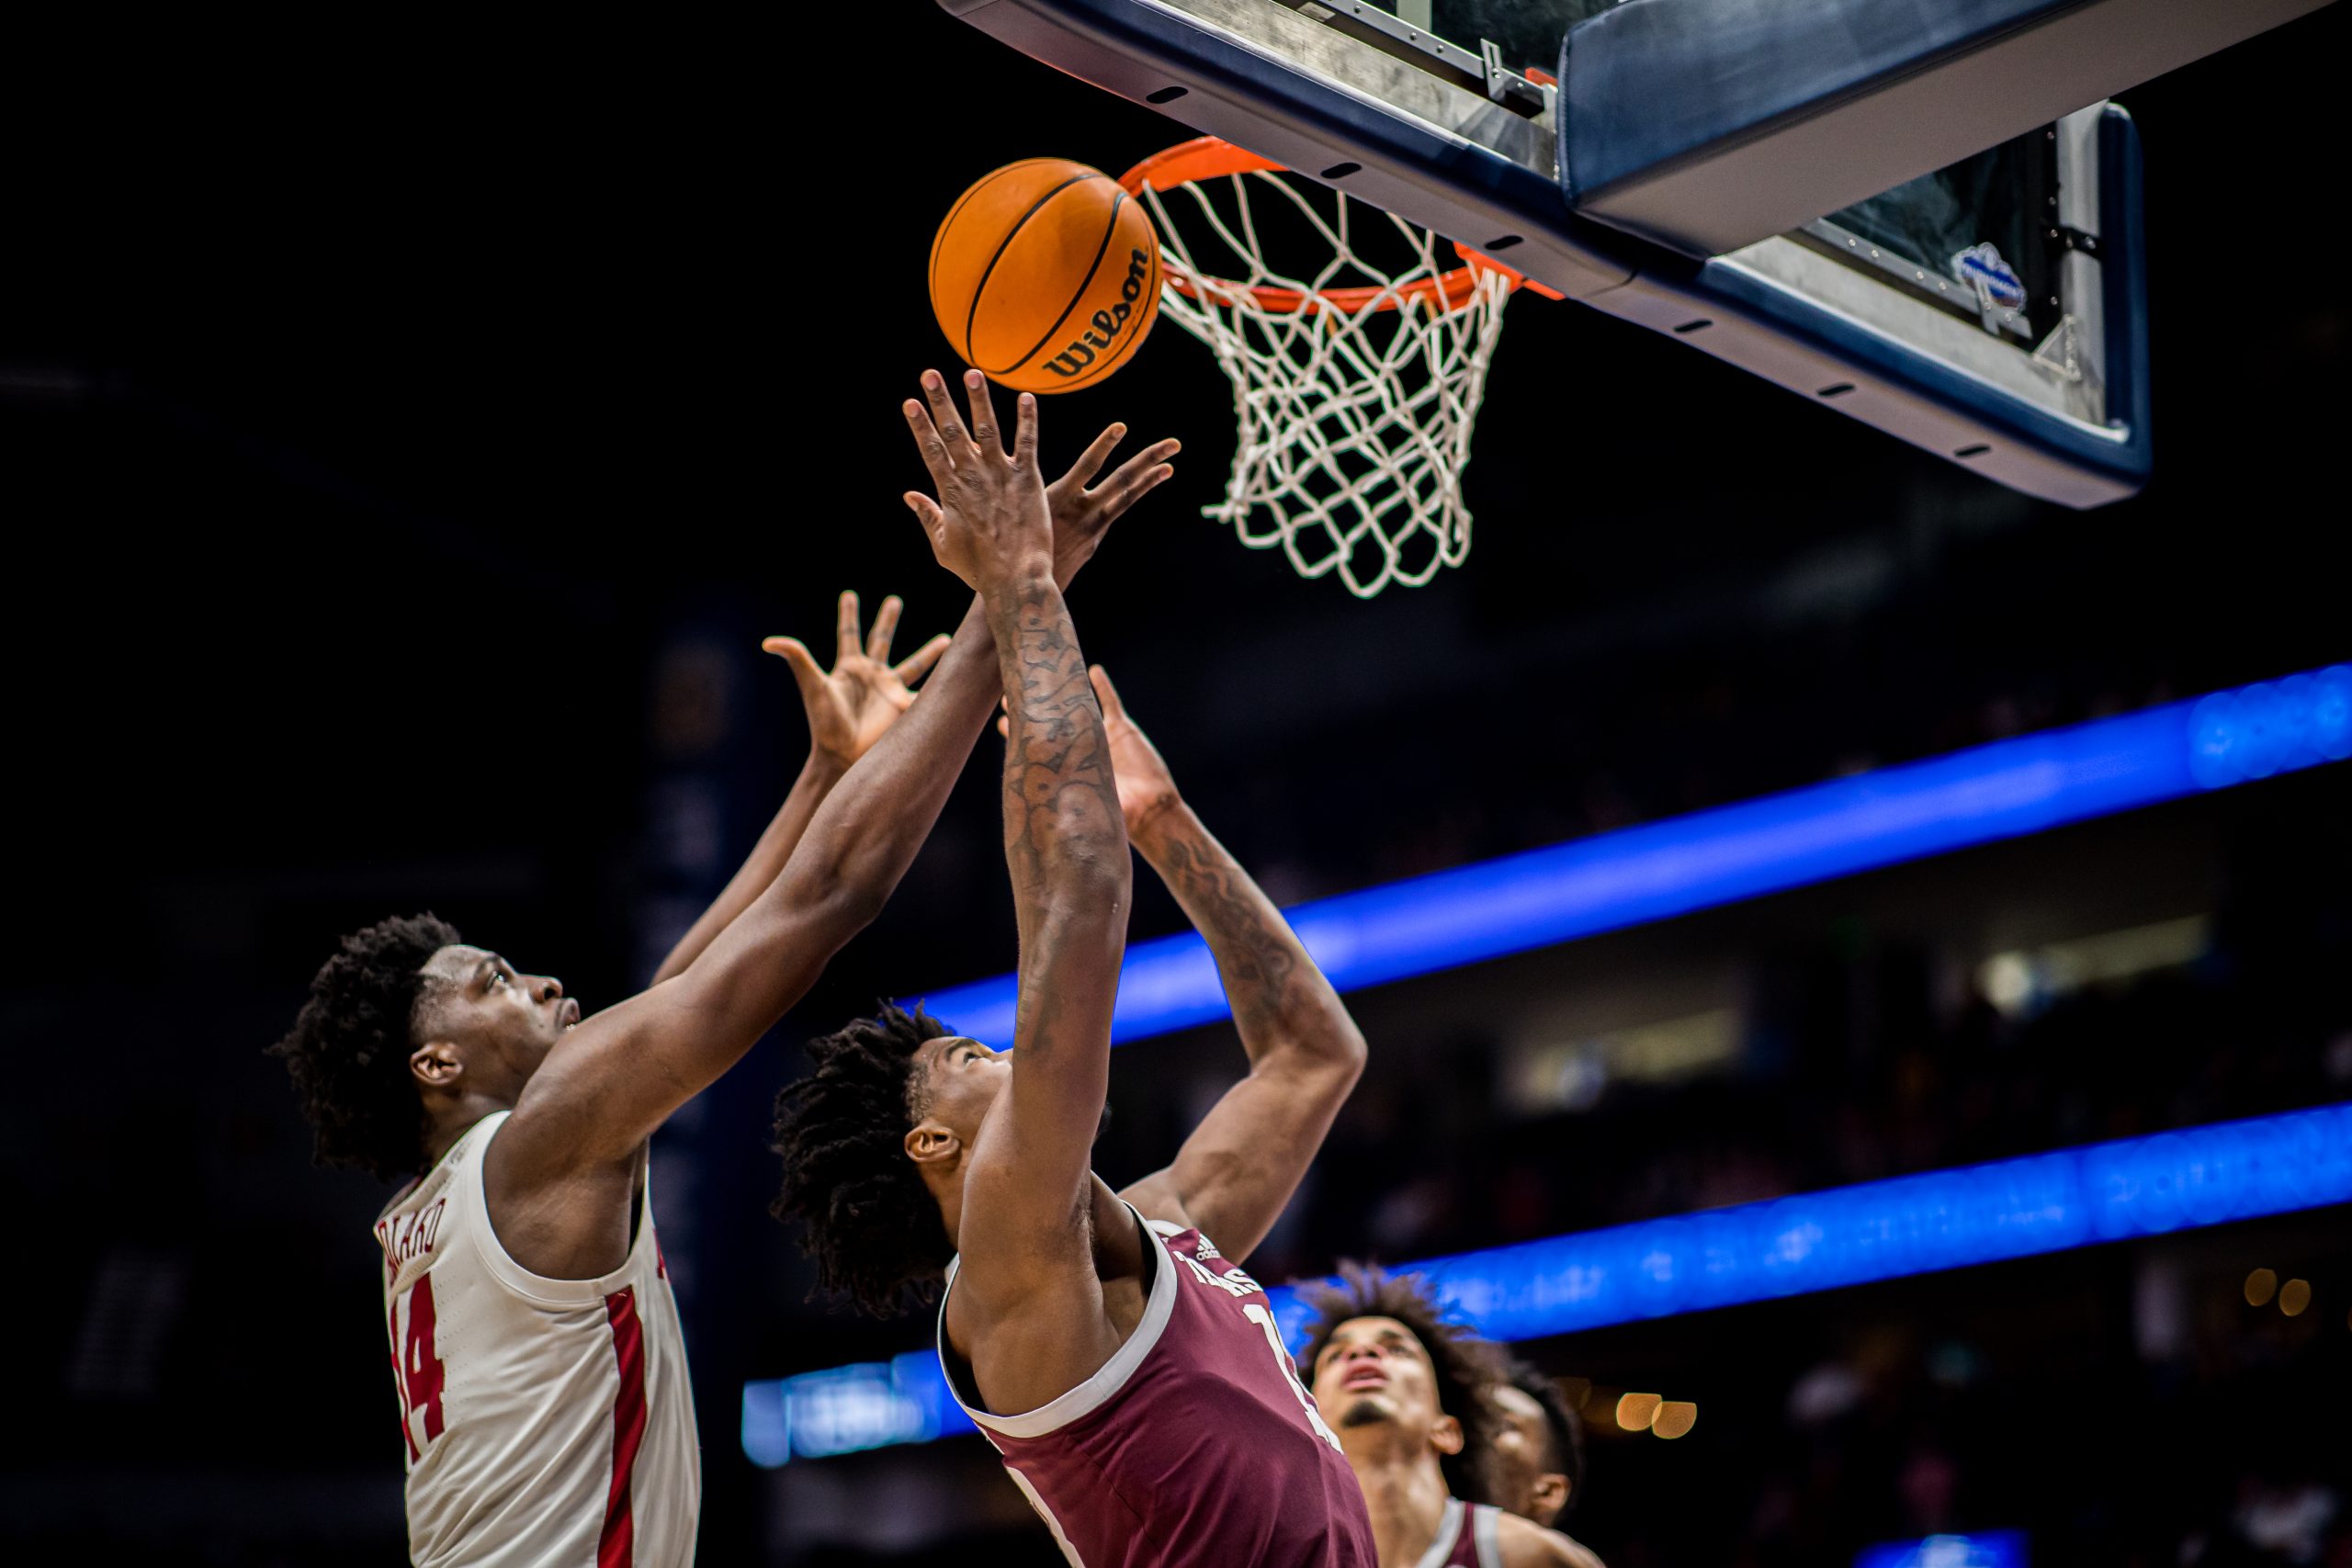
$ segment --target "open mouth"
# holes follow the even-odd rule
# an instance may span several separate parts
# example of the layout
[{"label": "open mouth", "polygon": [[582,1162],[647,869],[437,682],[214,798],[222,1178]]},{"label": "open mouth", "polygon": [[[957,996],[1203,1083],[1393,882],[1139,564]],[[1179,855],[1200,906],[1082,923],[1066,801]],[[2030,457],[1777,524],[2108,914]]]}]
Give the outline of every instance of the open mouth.
[{"label": "open mouth", "polygon": [[1389,1381],[1385,1372],[1375,1365],[1363,1365],[1351,1370],[1343,1376],[1341,1387],[1348,1392],[1360,1392],[1385,1388]]},{"label": "open mouth", "polygon": [[577,1026],[583,1015],[577,1000],[566,998],[559,1009],[558,1018],[560,1028],[565,1032]]}]

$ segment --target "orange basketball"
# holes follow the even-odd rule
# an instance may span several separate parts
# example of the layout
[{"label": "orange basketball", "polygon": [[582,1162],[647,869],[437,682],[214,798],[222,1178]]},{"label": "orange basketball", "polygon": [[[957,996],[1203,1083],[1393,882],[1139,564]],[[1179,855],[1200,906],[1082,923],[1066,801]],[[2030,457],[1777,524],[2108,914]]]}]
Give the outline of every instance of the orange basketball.
[{"label": "orange basketball", "polygon": [[954,204],[934,237],[930,261],[930,291],[936,318],[950,342],[966,361],[1005,388],[1041,393],[1075,389],[1101,380],[1130,357],[1155,321],[1161,281],[1157,233],[1147,212],[1109,176],[1075,162],[1040,157],[1005,165],[973,184]]}]

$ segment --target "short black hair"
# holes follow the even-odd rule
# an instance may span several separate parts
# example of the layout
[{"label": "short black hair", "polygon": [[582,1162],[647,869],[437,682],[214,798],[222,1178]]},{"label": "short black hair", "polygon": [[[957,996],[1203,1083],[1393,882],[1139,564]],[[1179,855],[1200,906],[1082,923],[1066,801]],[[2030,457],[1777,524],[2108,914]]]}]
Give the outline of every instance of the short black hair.
[{"label": "short black hair", "polygon": [[1395,1319],[1413,1334],[1431,1361],[1439,1408],[1460,1422],[1464,1439],[1461,1454],[1439,1456],[1450,1494],[1471,1502],[1490,1502],[1480,1459],[1491,1447],[1501,1418],[1488,1393],[1502,1371],[1496,1351],[1466,1325],[1445,1315],[1420,1275],[1390,1275],[1375,1266],[1343,1260],[1339,1265],[1340,1284],[1302,1284],[1301,1294],[1317,1314],[1300,1359],[1300,1367],[1311,1388],[1317,1360],[1337,1329],[1349,1321],[1374,1316]]},{"label": "short black hair", "polygon": [[956,1032],[921,1010],[884,1004],[875,1018],[859,1020],[807,1045],[814,1072],[783,1088],[775,1099],[773,1150],[783,1158],[782,1180],[770,1212],[780,1221],[801,1223],[804,1250],[817,1265],[819,1289],[842,1296],[876,1317],[894,1317],[933,1296],[954,1253],[937,1206],[903,1145],[919,1116],[913,1059],[923,1043]]},{"label": "short black hair", "polygon": [[266,1051],[284,1061],[314,1133],[314,1161],[321,1166],[359,1168],[390,1181],[419,1173],[427,1144],[424,1111],[409,1070],[418,1001],[427,984],[422,969],[436,952],[461,940],[455,928],[429,913],[384,919],[342,939],[339,951],[316,972],[292,1032]]},{"label": "short black hair", "polygon": [[1504,1381],[1536,1402],[1544,1412],[1551,1444],[1553,1463],[1545,1469],[1567,1477],[1568,1491],[1559,1517],[1564,1517],[1573,1510],[1583,1495],[1585,1473],[1582,1420],[1567,1401],[1557,1382],[1521,1358],[1503,1353]]}]

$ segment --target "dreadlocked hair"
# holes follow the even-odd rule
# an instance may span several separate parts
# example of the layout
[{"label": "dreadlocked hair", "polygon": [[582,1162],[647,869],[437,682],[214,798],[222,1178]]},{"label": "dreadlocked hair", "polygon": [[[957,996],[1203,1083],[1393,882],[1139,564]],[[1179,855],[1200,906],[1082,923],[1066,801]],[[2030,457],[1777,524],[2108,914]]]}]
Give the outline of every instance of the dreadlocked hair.
[{"label": "dreadlocked hair", "polygon": [[1536,1402],[1544,1413],[1551,1444],[1553,1464],[1545,1468],[1567,1477],[1568,1490],[1561,1510],[1562,1518],[1574,1510],[1582,1495],[1584,1483],[1583,1427],[1581,1418],[1568,1403],[1558,1382],[1530,1363],[1517,1356],[1504,1355],[1504,1381]]},{"label": "dreadlocked hair", "polygon": [[1301,1295],[1317,1314],[1298,1364],[1311,1387],[1316,1364],[1333,1334],[1347,1322],[1366,1317],[1390,1317],[1411,1332],[1430,1359],[1440,1409],[1461,1423],[1464,1440],[1461,1453],[1439,1457],[1450,1495],[1471,1502],[1491,1502],[1481,1457],[1490,1450],[1501,1420],[1488,1392],[1502,1374],[1498,1354],[1489,1343],[1476,1337],[1469,1327],[1444,1315],[1420,1275],[1390,1275],[1375,1266],[1342,1260],[1338,1269],[1340,1283],[1301,1285]]},{"label": "dreadlocked hair", "polygon": [[416,1174],[423,1165],[426,1143],[425,1114],[409,1071],[416,1004],[426,985],[422,968],[438,949],[460,942],[457,930],[430,913],[388,919],[343,938],[339,951],[317,971],[292,1032],[266,1051],[285,1063],[314,1134],[314,1162],[322,1166],[363,1168],[387,1181]]},{"label": "dreadlocked hair", "polygon": [[801,1224],[803,1249],[816,1264],[820,1291],[842,1296],[874,1317],[894,1317],[934,1295],[953,1250],[937,1207],[903,1144],[917,1117],[913,1061],[922,1044],[955,1032],[922,1010],[885,1004],[879,1013],[807,1043],[814,1073],[786,1086],[775,1098],[773,1150],[783,1158],[782,1180],[770,1212],[779,1220]]}]

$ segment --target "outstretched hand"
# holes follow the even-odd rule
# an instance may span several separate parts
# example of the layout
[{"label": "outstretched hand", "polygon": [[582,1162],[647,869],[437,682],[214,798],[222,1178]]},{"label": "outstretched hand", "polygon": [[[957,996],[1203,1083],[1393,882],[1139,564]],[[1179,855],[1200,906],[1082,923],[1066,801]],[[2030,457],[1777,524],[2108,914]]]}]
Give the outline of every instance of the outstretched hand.
[{"label": "outstretched hand", "polygon": [[[1174,472],[1169,461],[1181,448],[1177,440],[1162,439],[1128,459],[1098,483],[1093,482],[1127,430],[1124,423],[1113,423],[1098,435],[1062,476],[1045,490],[1051,536],[1052,572],[1057,587],[1067,588],[1079,570],[1092,556],[1111,524]],[[988,448],[995,447],[992,410],[984,377],[971,370],[964,378],[974,414],[969,434],[940,375],[926,371],[922,382],[929,411],[910,399],[904,409],[939,495],[936,501],[911,491],[906,497],[939,552],[944,529],[960,523],[962,508],[978,503],[1005,477],[997,471],[1005,459],[991,464],[977,433],[989,430]],[[1024,393],[1021,415],[1032,434],[1034,459],[1035,400]],[[968,585],[978,587],[973,578],[958,570]],[[1012,465],[1020,462],[1018,438]]]},{"label": "outstretched hand", "polygon": [[808,712],[812,749],[844,770],[857,761],[914,701],[913,683],[931,669],[950,644],[947,635],[936,636],[895,666],[889,662],[890,649],[903,605],[897,594],[887,597],[879,607],[872,629],[861,638],[859,598],[854,592],[844,591],[838,603],[836,659],[830,673],[820,667],[804,644],[792,637],[770,637],[763,642],[763,650],[783,658],[791,668]]},{"label": "outstretched hand", "polygon": [[910,491],[903,497],[922,525],[939,562],[977,592],[989,595],[1029,576],[1049,575],[1053,563],[1051,516],[1036,463],[1037,417],[1035,395],[1023,392],[1018,400],[1012,450],[1004,449],[984,377],[974,369],[965,376],[970,415],[968,430],[939,375],[926,371],[922,382],[929,407],[910,398],[902,407],[938,494],[937,499]]},{"label": "outstretched hand", "polygon": [[1173,474],[1169,461],[1182,447],[1173,438],[1160,440],[1125,461],[1099,484],[1090,485],[1126,432],[1126,425],[1115,422],[1098,435],[1064,475],[1046,489],[1054,536],[1054,568],[1057,585],[1066,589],[1080,569],[1091,558],[1109,526],[1144,495]]}]

